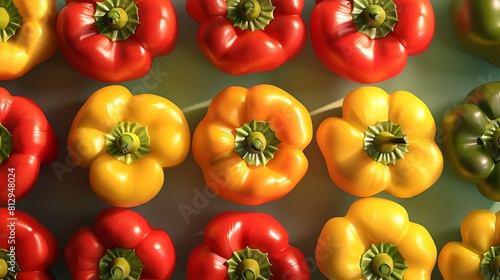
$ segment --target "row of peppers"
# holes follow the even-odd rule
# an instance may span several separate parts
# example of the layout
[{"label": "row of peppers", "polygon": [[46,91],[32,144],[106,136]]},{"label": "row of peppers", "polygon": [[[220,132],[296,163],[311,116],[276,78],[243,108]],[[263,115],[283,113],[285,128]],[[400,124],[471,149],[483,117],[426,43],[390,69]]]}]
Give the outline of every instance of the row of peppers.
[{"label": "row of peppers", "polygon": [[[306,108],[290,94],[275,86],[263,84],[248,88],[233,86],[220,91],[211,102],[204,117],[195,129],[191,143],[190,131],[182,111],[168,99],[154,94],[132,95],[128,89],[119,85],[106,86],[93,93],[76,114],[68,134],[68,150],[72,161],[79,166],[89,168],[90,185],[98,197],[119,209],[144,204],[155,196],[164,184],[163,169],[180,164],[186,157],[191,144],[194,159],[201,169],[208,187],[216,194],[227,200],[246,205],[259,205],[277,200],[292,191],[307,172],[308,164],[304,151],[312,139],[312,120]],[[389,94],[377,87],[364,86],[347,93],[342,106],[342,117],[328,117],[317,128],[317,142],[323,155],[333,182],[347,192],[363,198],[353,204],[345,218],[334,218],[326,224],[319,238],[316,259],[320,270],[330,279],[344,278],[342,272],[357,280],[360,272],[368,279],[389,273],[392,277],[417,274],[427,280],[436,258],[435,246],[424,227],[409,223],[406,210],[392,201],[370,197],[383,191],[400,198],[414,197],[432,186],[439,178],[443,168],[443,158],[435,139],[435,122],[428,108],[418,97],[407,91],[397,91]],[[483,195],[498,202],[496,157],[499,153],[500,82],[491,82],[473,89],[462,102],[451,109],[443,121],[443,149],[452,166],[463,179],[475,182]],[[36,179],[40,165],[56,158],[58,147],[54,133],[40,107],[25,97],[13,96],[3,88],[0,92],[2,109],[1,120],[2,179],[8,183],[9,171],[24,172],[13,191],[7,186],[1,189],[3,203],[7,203],[12,192],[19,201],[28,194]],[[491,247],[476,258],[489,264],[489,275],[498,273],[494,259],[500,240],[496,240],[496,216],[492,214],[489,224],[491,235],[478,237],[463,230],[464,242],[445,246],[439,263],[444,269],[443,275],[462,275],[463,269],[472,269],[469,273],[474,274],[480,263],[464,257],[468,265],[453,266],[446,263],[457,260],[450,257],[463,251],[478,255],[474,241]],[[403,249],[408,244],[419,247],[425,254],[416,254],[416,264],[411,264],[414,257]],[[389,254],[390,261],[366,261],[369,255],[374,256]],[[249,249],[239,248],[249,255],[255,256],[257,247],[249,245]],[[349,248],[351,259],[347,267],[343,248]],[[129,254],[106,246],[114,255]],[[362,259],[352,248],[365,249]],[[304,263],[292,261],[304,272]],[[488,216],[483,210],[470,215]],[[1,242],[8,242],[8,234],[4,234]],[[467,228],[470,219],[465,218],[463,227]],[[218,244],[211,248],[225,248]],[[198,254],[207,253],[205,247]],[[363,273],[374,273],[369,278]]]},{"label": "row of peppers", "polygon": [[[23,75],[36,65],[50,58],[58,47],[69,65],[87,77],[103,82],[120,82],[140,78],[148,73],[154,58],[171,54],[177,42],[178,28],[176,11],[170,1],[106,0],[102,1],[66,0],[66,5],[58,12],[55,1],[1,0],[0,5],[0,60],[3,66],[0,70],[0,80],[13,79]],[[408,56],[420,54],[427,50],[433,38],[435,27],[435,17],[430,0],[361,0],[353,1],[331,0],[317,0],[310,21],[310,33],[313,50],[320,61],[335,74],[343,78],[361,83],[376,83],[395,77],[404,69]],[[240,75],[273,70],[299,55],[308,38],[307,26],[301,16],[304,6],[304,0],[187,0],[186,11],[200,26],[196,36],[199,47],[209,61],[223,72],[234,75]],[[483,1],[479,4],[469,0],[456,0],[452,5],[452,21],[456,27],[457,35],[468,50],[495,63],[498,41],[496,29],[489,27],[499,25],[489,23],[490,7],[496,1]]]}]

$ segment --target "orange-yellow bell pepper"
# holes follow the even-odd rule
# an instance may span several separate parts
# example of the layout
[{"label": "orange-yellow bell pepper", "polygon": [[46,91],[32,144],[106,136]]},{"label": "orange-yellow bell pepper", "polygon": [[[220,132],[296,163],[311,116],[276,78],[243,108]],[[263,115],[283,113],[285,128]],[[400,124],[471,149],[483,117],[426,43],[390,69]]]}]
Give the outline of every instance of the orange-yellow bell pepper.
[{"label": "orange-yellow bell pepper", "polygon": [[0,80],[7,80],[17,78],[25,74],[35,66],[47,60],[56,52],[58,44],[56,33],[57,8],[55,0],[40,0],[36,1],[20,0],[2,0],[0,7]]},{"label": "orange-yellow bell pepper", "polygon": [[312,139],[312,120],[306,108],[294,97],[282,89],[272,85],[263,84],[252,87],[248,89],[236,86],[229,87],[219,92],[211,102],[205,117],[201,120],[196,129],[193,136],[192,150],[194,158],[202,170],[208,188],[221,197],[232,202],[248,205],[259,205],[279,199],[289,193],[304,176],[308,168],[308,161],[303,152]]},{"label": "orange-yellow bell pepper", "polygon": [[443,156],[434,139],[436,132],[436,126],[432,114],[424,103],[417,97],[408,91],[397,91],[390,94],[377,87],[371,86],[362,86],[348,93],[343,102],[342,109],[342,118],[334,117],[327,118],[319,125],[316,136],[318,145],[325,159],[330,177],[336,185],[345,191],[353,195],[363,197],[370,196],[384,191],[397,197],[407,198],[421,193],[433,185],[441,175],[443,168]]},{"label": "orange-yellow bell pepper", "polygon": [[93,93],[83,105],[76,115],[71,126],[68,137],[69,154],[72,161],[80,167],[89,168],[90,185],[98,197],[109,204],[120,207],[130,207],[144,204],[155,196],[160,190],[164,182],[164,174],[163,169],[180,164],[185,158],[189,150],[190,140],[190,132],[187,121],[181,110],[174,103],[163,97],[152,94],[141,94],[133,96],[127,88],[117,85],[110,85],[102,88]]},{"label": "orange-yellow bell pepper", "polygon": [[316,260],[319,270],[329,279],[357,280],[362,279],[404,279],[419,280],[430,279],[437,257],[437,249],[433,239],[425,227],[419,224],[409,221],[408,213],[402,205],[387,199],[376,197],[361,198],[353,203],[344,217],[334,217],[325,224],[320,234],[316,248]]},{"label": "orange-yellow bell pepper", "polygon": [[444,279],[467,280],[500,279],[500,212],[495,213],[485,209],[478,209],[470,212],[462,221],[460,228],[462,242],[451,241],[444,245],[440,252],[438,259],[438,267]]}]

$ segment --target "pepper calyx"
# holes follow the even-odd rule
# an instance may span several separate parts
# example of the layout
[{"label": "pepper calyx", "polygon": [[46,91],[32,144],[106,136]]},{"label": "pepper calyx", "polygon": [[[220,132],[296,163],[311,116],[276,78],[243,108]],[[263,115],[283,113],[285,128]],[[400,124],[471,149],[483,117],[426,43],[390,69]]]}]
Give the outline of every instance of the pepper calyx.
[{"label": "pepper calyx", "polygon": [[9,250],[4,249],[0,249],[0,279],[7,280],[13,280],[17,278],[17,274],[21,271],[16,261],[10,259],[9,254],[10,254]]},{"label": "pepper calyx", "polygon": [[480,263],[480,274],[484,279],[493,280],[500,280],[500,246],[491,246],[489,250],[483,254],[483,257]]},{"label": "pepper calyx", "polygon": [[362,271],[363,279],[372,280],[402,280],[404,272],[409,266],[405,262],[404,258],[399,251],[398,246],[388,243],[380,243],[376,245],[372,243],[370,247],[362,256],[360,262],[360,267]]},{"label": "pepper calyx", "polygon": [[103,257],[99,261],[99,279],[110,280],[139,280],[144,266],[134,250],[121,248],[115,248],[113,249],[108,249]]},{"label": "pepper calyx", "polygon": [[0,0],[0,40],[5,43],[13,36],[15,35],[17,30],[21,27],[21,22],[23,19],[18,10],[18,9],[12,0]]},{"label": "pepper calyx", "polygon": [[276,137],[275,133],[270,126],[269,122],[253,120],[236,129],[236,133],[234,143],[234,151],[249,165],[259,166],[260,165],[264,166],[273,158],[275,153],[279,150],[278,145],[282,142]]},{"label": "pepper calyx", "polygon": [[358,31],[366,35],[372,39],[381,38],[385,37],[388,34],[393,31],[395,26],[398,21],[397,8],[395,4],[392,0],[353,0],[353,8],[351,14],[354,23]]},{"label": "pepper calyx", "polygon": [[500,118],[498,119],[492,120],[489,124],[485,126],[483,134],[478,138],[478,144],[483,146],[486,151],[491,155],[495,162],[500,161]]},{"label": "pepper calyx", "polygon": [[106,140],[105,144],[107,152],[118,160],[125,162],[126,164],[130,164],[140,159],[150,153],[150,138],[148,132],[147,126],[143,126],[137,123],[125,122],[120,122],[105,136]]},{"label": "pepper calyx", "polygon": [[10,157],[10,154],[13,148],[13,145],[12,136],[8,129],[5,127],[0,123],[0,163],[3,163],[2,162]]},{"label": "pepper calyx", "polygon": [[262,252],[258,249],[252,249],[247,246],[243,249],[239,251],[233,253],[232,257],[226,261],[228,267],[227,272],[230,280],[267,280],[271,278],[272,274],[270,269],[271,265],[269,261],[268,254]]},{"label": "pepper calyx", "polygon": [[380,121],[373,125],[368,127],[368,131],[364,132],[364,149],[372,159],[385,165],[390,164],[395,164],[397,160],[405,158],[403,157],[408,151],[408,140],[405,133],[402,132],[400,125],[395,124],[391,120],[387,121]]},{"label": "pepper calyx", "polygon": [[228,18],[234,25],[242,30],[248,30],[252,31],[259,30],[264,30],[266,26],[270,24],[270,23],[274,18],[273,11],[274,13],[275,8],[270,0],[226,0],[226,5],[227,13],[226,18]]},{"label": "pepper calyx", "polygon": [[127,39],[129,37],[134,34],[136,29],[140,23],[138,9],[133,0],[106,0],[101,2],[96,2],[96,6],[94,16],[95,24],[100,34],[108,38],[113,42]]}]

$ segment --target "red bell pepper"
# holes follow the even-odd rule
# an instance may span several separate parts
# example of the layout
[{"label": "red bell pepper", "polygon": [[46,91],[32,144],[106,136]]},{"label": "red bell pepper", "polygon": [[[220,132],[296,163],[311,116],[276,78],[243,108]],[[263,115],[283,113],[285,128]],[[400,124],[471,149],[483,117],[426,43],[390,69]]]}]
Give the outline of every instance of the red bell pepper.
[{"label": "red bell pepper", "polygon": [[289,245],[289,237],[287,231],[278,221],[268,214],[257,212],[249,212],[227,211],[217,215],[206,225],[204,232],[204,242],[193,249],[188,259],[187,272],[187,280],[215,279],[219,280],[228,279],[286,279],[303,280],[310,279],[310,273],[304,256],[300,250]]},{"label": "red bell pepper", "polygon": [[15,203],[15,201],[23,199],[31,190],[38,176],[41,164],[46,164],[52,162],[57,158],[58,152],[58,141],[55,133],[45,116],[43,111],[34,101],[22,96],[13,96],[4,88],[0,88],[0,203]]},{"label": "red bell pepper", "polygon": [[81,227],[71,236],[65,248],[65,260],[72,274],[72,280],[97,279],[169,279],[173,273],[176,259],[174,246],[168,234],[163,230],[152,227],[146,219],[136,212],[123,208],[107,208],[98,213],[93,227]]},{"label": "red bell pepper", "polygon": [[234,75],[240,75],[273,70],[296,56],[303,48],[307,39],[307,28],[301,16],[304,5],[304,0],[191,0],[186,0],[186,11],[200,26],[197,35],[197,40],[200,48],[210,62],[223,72]]},{"label": "red bell pepper", "polygon": [[177,39],[177,17],[173,6],[170,0],[104,0],[100,2],[93,0],[66,0],[67,5],[62,8],[59,14],[57,24],[57,32],[60,49],[63,56],[70,65],[82,74],[95,80],[107,82],[118,82],[136,79],[145,76],[149,71],[155,57],[167,55],[174,49]]},{"label": "red bell pepper", "polygon": [[50,271],[51,266],[55,263],[59,255],[58,245],[56,240],[51,231],[33,217],[25,212],[16,209],[1,207],[0,212],[0,279],[35,280],[50,280],[55,279]]},{"label": "red bell pepper", "polygon": [[433,9],[430,0],[316,0],[317,4],[312,11],[310,22],[312,47],[319,60],[334,73],[343,78],[361,83],[375,83],[389,79],[399,74],[405,68],[408,56],[420,54],[426,50],[432,41],[435,29],[435,21]]}]

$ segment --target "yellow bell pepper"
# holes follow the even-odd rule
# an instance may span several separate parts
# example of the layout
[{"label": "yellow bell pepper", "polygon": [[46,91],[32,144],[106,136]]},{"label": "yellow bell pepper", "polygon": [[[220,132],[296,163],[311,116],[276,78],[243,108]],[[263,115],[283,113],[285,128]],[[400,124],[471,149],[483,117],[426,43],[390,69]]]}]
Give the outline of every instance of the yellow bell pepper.
[{"label": "yellow bell pepper", "polygon": [[404,207],[388,199],[376,197],[361,198],[353,203],[344,217],[334,217],[325,224],[320,234],[316,248],[316,261],[320,272],[329,279],[355,280],[364,279],[406,279],[417,280],[430,279],[437,257],[437,248],[430,234],[422,225],[409,221],[408,214]]},{"label": "yellow bell pepper", "polygon": [[229,87],[219,92],[211,102],[205,117],[200,121],[193,135],[192,151],[195,160],[202,170],[208,188],[221,197],[232,202],[248,205],[259,205],[279,199],[289,193],[304,176],[308,168],[308,161],[303,151],[312,140],[312,120],[307,110],[300,102],[287,92],[275,86],[263,84],[248,88],[235,86]]},{"label": "yellow bell pepper", "polygon": [[127,88],[117,85],[110,85],[102,88],[93,93],[83,105],[75,116],[68,135],[68,147],[71,160],[80,167],[89,168],[90,185],[98,197],[109,204],[120,207],[130,207],[140,205],[152,199],[160,190],[164,182],[164,175],[163,168],[172,167],[181,163],[188,154],[190,142],[190,132],[187,121],[181,110],[173,103],[165,98],[152,94],[141,94],[133,96]]},{"label": "yellow bell pepper", "polygon": [[324,120],[317,129],[317,143],[325,159],[330,177],[337,186],[350,194],[361,197],[371,196],[383,191],[395,196],[405,198],[414,196],[424,191],[433,185],[441,175],[443,168],[443,156],[434,139],[436,131],[436,127],[432,114],[424,103],[409,91],[399,91],[389,94],[377,87],[371,86],[363,86],[352,91],[345,97],[342,107],[342,118],[330,117]]},{"label": "yellow bell pepper", "polygon": [[488,210],[482,209],[478,209],[470,212],[463,220],[460,226],[462,241],[451,241],[444,245],[440,252],[438,259],[438,267],[444,279],[465,280],[500,279],[500,212],[494,213]]},{"label": "yellow bell pepper", "polygon": [[55,0],[38,0],[34,1],[22,0],[2,0],[0,3],[0,59],[1,63],[0,72],[0,80],[5,80],[17,78],[25,74],[35,66],[47,60],[56,52],[58,44],[56,32],[57,6]]}]

